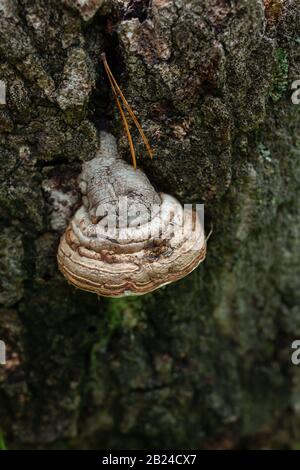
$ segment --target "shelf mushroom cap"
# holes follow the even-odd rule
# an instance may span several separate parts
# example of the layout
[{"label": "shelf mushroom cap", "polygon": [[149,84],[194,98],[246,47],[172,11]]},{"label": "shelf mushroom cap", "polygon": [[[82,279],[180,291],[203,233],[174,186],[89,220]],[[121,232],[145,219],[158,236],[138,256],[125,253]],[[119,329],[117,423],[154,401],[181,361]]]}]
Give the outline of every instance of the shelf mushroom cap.
[{"label": "shelf mushroom cap", "polygon": [[68,281],[77,287],[103,296],[114,297],[146,294],[162,286],[182,278],[196,268],[206,255],[206,242],[204,230],[198,213],[190,208],[186,209],[172,196],[155,191],[145,174],[140,170],[135,170],[118,156],[115,139],[110,134],[102,133],[100,153],[93,159],[84,164],[79,180],[79,185],[83,194],[83,204],[77,211],[61,239],[57,254],[59,268]]}]

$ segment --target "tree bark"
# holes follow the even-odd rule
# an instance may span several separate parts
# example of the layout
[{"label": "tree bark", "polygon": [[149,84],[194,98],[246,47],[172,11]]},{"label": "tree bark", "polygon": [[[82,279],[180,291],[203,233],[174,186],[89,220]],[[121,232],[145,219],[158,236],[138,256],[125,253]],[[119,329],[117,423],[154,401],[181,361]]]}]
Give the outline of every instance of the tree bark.
[{"label": "tree bark", "polygon": [[[291,363],[291,342],[300,336],[300,180],[299,107],[291,102],[292,82],[300,78],[299,63],[300,13],[297,0],[115,0],[78,2],[70,0],[2,0],[0,7],[0,80],[6,85],[6,103],[0,105],[0,255],[0,339],[6,343],[7,365],[0,365],[0,426],[8,448],[94,448],[98,449],[295,447],[300,438],[300,369]],[[184,203],[205,203],[206,230],[213,226],[206,261],[187,278],[143,297],[114,300],[101,298],[71,287],[57,270],[56,253],[59,239],[80,200],[76,179],[82,163],[95,155],[99,129],[108,129],[117,136],[123,158],[130,160],[128,145],[100,59],[103,51],[123,91],[137,113],[156,154],[151,162],[135,132],[138,164],[157,188],[177,197]]]}]

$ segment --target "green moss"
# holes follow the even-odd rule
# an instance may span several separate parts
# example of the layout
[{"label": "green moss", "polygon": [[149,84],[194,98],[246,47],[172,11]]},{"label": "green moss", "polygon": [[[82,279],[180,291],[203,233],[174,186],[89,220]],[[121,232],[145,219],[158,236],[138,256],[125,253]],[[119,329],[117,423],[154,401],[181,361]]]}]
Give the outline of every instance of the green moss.
[{"label": "green moss", "polygon": [[143,315],[143,305],[141,297],[131,297],[127,298],[113,299],[109,301],[107,309],[107,318],[108,330],[110,334],[116,329],[120,327],[129,328],[129,329],[134,328]]},{"label": "green moss", "polygon": [[142,299],[139,297],[130,297],[126,298],[105,299],[105,315],[102,321],[101,330],[101,335],[97,343],[96,350],[105,348],[114,333],[118,330],[125,330],[129,331],[134,329],[138,324],[142,323],[145,316]]},{"label": "green moss", "polygon": [[286,51],[282,48],[278,48],[275,52],[276,69],[273,83],[273,87],[270,93],[270,96],[273,101],[276,102],[280,100],[284,94],[288,86],[288,78],[289,66],[288,55]]},{"label": "green moss", "polygon": [[0,450],[6,450],[6,447],[3,434],[1,430],[0,431]]}]

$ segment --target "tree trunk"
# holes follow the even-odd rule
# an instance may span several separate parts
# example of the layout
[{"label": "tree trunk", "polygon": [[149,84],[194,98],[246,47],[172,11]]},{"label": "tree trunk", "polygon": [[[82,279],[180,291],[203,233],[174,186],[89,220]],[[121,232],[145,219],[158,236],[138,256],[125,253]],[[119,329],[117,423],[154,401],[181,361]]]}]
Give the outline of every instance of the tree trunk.
[{"label": "tree trunk", "polygon": [[[300,181],[299,106],[292,103],[292,82],[300,78],[299,63],[300,16],[298,0],[86,0],[80,3],[72,0],[0,0],[0,79],[6,90],[6,98],[0,106],[0,227],[0,339],[6,343],[7,364],[0,366],[0,425],[8,448],[93,448],[97,449],[295,447],[300,438],[300,369],[291,362],[291,342],[300,337]],[[128,145],[100,59],[103,51],[127,99],[136,111],[156,155],[151,162],[135,132],[138,164],[157,188],[175,196],[183,203],[205,203],[206,232],[213,226],[206,261],[187,278],[142,297],[107,299],[75,289],[58,272],[56,254],[60,237],[80,200],[76,181],[82,162],[94,157],[100,129],[107,129],[117,137],[123,158],[130,160]]]}]

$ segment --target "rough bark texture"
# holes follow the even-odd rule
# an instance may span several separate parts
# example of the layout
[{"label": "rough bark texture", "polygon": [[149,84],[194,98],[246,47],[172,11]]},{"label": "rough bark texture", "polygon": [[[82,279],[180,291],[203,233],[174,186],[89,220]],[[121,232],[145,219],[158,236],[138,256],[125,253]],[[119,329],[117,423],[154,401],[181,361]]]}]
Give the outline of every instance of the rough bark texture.
[{"label": "rough bark texture", "polygon": [[[0,425],[9,448],[153,448],[296,447],[300,439],[300,369],[290,363],[290,342],[300,334],[300,182],[299,107],[291,103],[291,82],[300,78],[299,63],[300,20],[298,0],[145,0],[90,2],[95,10],[81,12],[77,2],[53,0],[2,0],[0,7],[0,78],[7,84],[7,104],[0,106],[0,229],[0,338],[7,343],[7,367],[0,366]],[[69,286],[57,270],[56,254],[59,238],[79,201],[76,180],[82,162],[94,157],[99,129],[108,128],[118,137],[123,157],[129,160],[128,147],[99,58],[103,50],[123,90],[136,111],[155,150],[156,158],[150,162],[136,136],[139,163],[155,186],[185,202],[205,202],[207,228],[214,223],[205,263],[187,278],[145,297],[121,300],[99,298]]]}]

